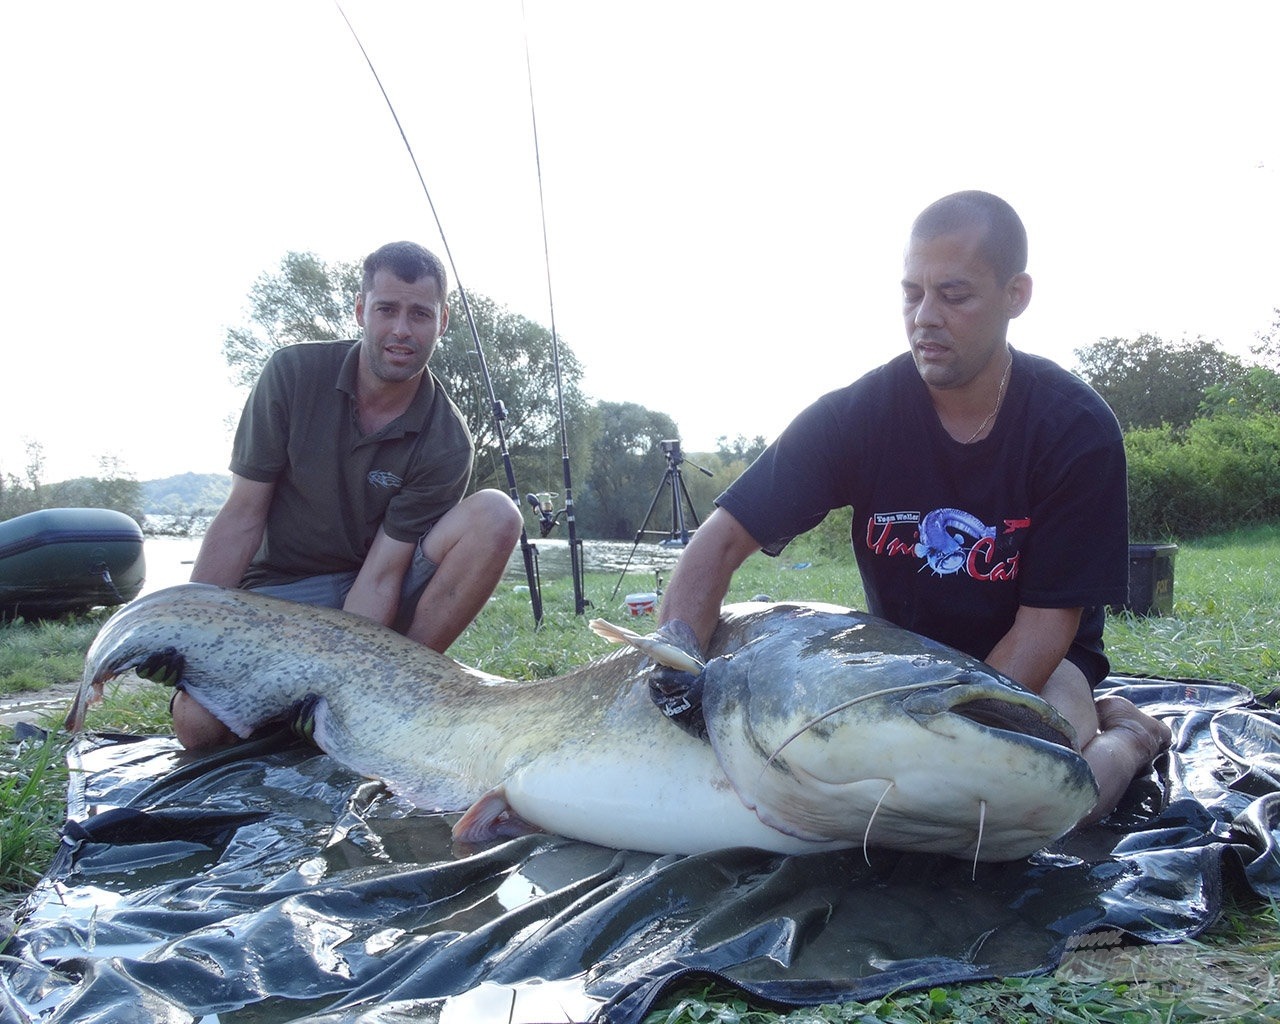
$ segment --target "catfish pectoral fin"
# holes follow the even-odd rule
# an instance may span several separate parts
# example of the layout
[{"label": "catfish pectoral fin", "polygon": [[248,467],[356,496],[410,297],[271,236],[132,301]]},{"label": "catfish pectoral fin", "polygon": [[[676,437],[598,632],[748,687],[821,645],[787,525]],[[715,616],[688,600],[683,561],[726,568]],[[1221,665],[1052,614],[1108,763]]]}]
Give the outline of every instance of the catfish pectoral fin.
[{"label": "catfish pectoral fin", "polygon": [[452,830],[452,838],[456,843],[479,844],[498,839],[506,839],[543,831],[537,826],[520,817],[508,802],[505,789],[500,786],[489,791],[475,801],[454,826]]},{"label": "catfish pectoral fin", "polygon": [[636,648],[658,664],[694,674],[700,673],[705,666],[703,662],[675,645],[650,635],[642,635],[599,618],[588,621],[589,628],[597,635],[613,643],[626,644]]}]

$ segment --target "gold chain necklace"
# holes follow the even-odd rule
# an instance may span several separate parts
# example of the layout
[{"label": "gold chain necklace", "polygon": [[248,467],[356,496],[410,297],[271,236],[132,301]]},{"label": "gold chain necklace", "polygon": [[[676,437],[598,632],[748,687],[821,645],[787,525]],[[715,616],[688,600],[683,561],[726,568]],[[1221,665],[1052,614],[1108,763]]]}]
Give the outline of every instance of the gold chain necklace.
[{"label": "gold chain necklace", "polygon": [[1007,364],[1002,375],[995,406],[982,422],[979,427],[964,443],[969,444],[973,443],[986,428],[997,414],[1003,399],[1012,363],[1012,356],[1010,352]]}]

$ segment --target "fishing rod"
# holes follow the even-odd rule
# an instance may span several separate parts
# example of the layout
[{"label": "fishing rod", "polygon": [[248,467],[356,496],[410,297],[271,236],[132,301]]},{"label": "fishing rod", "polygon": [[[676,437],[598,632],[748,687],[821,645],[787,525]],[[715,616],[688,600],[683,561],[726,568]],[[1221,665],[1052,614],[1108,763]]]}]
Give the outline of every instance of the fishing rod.
[{"label": "fishing rod", "polygon": [[525,5],[523,0],[521,5],[535,162],[536,166],[546,273],[552,349],[559,420],[565,511],[574,594],[575,614],[583,614],[585,605],[581,541],[577,539],[575,511],[571,479],[569,447],[564,401],[558,338],[555,321],[543,185],[537,127],[530,53]]},{"label": "fishing rod", "polygon": [[[496,397],[477,327],[440,220],[423,174],[393,104],[369,55],[353,25],[339,2],[335,0],[335,4],[361,52],[387,105],[407,151],[435,221],[468,323],[482,380],[488,394],[498,448],[501,456],[512,500],[519,506],[521,500],[503,426],[507,413],[504,405]],[[522,518],[520,544],[536,627],[542,623],[543,609],[535,548],[529,542]]]}]

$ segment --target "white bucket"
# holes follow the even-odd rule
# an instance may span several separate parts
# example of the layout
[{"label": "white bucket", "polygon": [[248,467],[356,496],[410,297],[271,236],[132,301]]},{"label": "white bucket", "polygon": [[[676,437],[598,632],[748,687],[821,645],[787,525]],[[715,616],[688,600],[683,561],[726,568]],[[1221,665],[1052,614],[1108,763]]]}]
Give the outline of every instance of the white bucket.
[{"label": "white bucket", "polygon": [[627,595],[625,599],[628,612],[633,618],[648,614],[652,614],[656,611],[657,601],[657,593],[636,593]]}]

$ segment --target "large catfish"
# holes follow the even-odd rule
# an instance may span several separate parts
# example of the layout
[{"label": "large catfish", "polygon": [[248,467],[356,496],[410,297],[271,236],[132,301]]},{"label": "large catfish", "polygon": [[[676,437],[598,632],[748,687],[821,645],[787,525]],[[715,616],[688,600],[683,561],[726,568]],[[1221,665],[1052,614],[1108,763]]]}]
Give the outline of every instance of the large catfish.
[{"label": "large catfish", "polygon": [[240,591],[189,583],[134,600],[105,624],[88,653],[84,679],[67,724],[76,730],[105,682],[170,649],[182,656],[181,688],[241,737],[301,713],[316,744],[338,761],[427,810],[464,811],[454,835],[469,842],[535,828],[602,845],[661,853],[691,853],[740,844],[789,854],[858,845],[938,852],[984,861],[1022,858],[1068,831],[1093,806],[1097,790],[1090,770],[1075,749],[1071,728],[1049,704],[974,659],[862,613],[821,604],[746,604],[727,608],[708,649],[704,704],[710,742],[696,739],[664,719],[648,699],[644,653],[618,651],[553,679],[515,682],[484,674],[362,618]]}]

